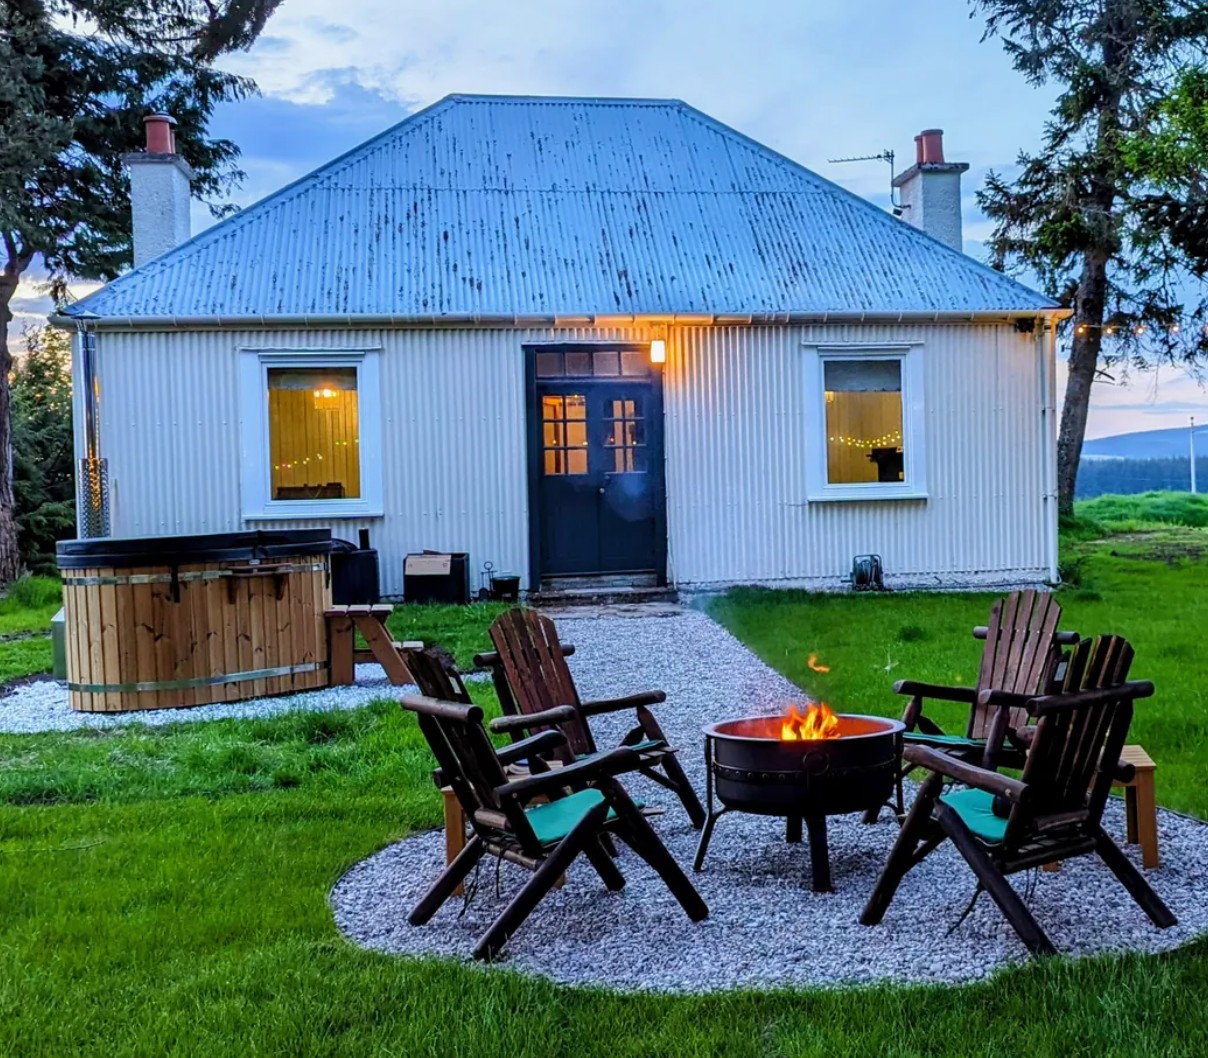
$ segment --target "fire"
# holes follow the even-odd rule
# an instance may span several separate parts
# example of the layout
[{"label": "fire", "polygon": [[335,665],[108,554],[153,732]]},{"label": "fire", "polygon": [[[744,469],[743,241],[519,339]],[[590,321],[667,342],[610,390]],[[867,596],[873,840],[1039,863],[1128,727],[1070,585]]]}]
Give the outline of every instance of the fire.
[{"label": "fire", "polygon": [[790,706],[788,714],[781,724],[780,739],[784,741],[815,740],[840,737],[839,717],[824,703],[807,706],[804,713],[799,712],[795,706]]},{"label": "fire", "polygon": [[813,671],[821,673],[826,673],[830,671],[830,666],[818,663],[816,654],[810,654],[807,661],[808,667]]}]

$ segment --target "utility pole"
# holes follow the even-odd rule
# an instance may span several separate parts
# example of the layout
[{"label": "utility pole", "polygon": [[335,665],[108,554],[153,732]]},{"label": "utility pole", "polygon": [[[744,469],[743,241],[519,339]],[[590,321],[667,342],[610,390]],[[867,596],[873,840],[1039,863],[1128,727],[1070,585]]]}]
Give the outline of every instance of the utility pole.
[{"label": "utility pole", "polygon": [[1190,490],[1193,495],[1197,493],[1196,466],[1195,439],[1195,426],[1194,417],[1190,417],[1189,444],[1190,468]]}]

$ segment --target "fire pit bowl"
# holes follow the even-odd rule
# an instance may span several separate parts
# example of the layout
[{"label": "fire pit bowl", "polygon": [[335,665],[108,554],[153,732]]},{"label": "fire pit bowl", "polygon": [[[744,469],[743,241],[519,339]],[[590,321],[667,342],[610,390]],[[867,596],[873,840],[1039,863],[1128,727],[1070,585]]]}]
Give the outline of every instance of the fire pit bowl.
[{"label": "fire pit bowl", "polygon": [[[785,818],[787,841],[800,842],[803,823],[808,827],[811,849],[812,886],[816,892],[832,889],[826,835],[826,817],[877,808],[890,798],[900,762],[903,723],[886,718],[816,711],[812,706],[804,718],[792,710],[789,717],[755,717],[724,721],[705,728],[708,813],[693,867],[700,871],[717,818],[729,810]],[[812,735],[801,730],[812,726],[818,714],[824,716],[825,734]],[[714,809],[714,796],[723,807]]]}]

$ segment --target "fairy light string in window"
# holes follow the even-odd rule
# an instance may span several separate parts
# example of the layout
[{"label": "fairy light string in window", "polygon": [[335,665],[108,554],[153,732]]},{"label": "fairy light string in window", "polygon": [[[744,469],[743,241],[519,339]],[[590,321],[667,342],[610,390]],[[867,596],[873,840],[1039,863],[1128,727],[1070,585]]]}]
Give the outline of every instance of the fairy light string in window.
[{"label": "fairy light string in window", "polygon": [[863,449],[885,448],[892,447],[900,447],[902,443],[902,435],[900,431],[894,431],[878,437],[868,438],[840,435],[834,435],[828,436],[828,443]]}]

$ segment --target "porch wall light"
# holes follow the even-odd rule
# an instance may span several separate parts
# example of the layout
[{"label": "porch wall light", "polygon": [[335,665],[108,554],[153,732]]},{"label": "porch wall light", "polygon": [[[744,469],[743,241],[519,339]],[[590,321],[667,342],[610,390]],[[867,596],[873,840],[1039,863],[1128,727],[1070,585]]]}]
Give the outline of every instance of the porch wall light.
[{"label": "porch wall light", "polygon": [[666,361],[666,329],[662,326],[657,326],[654,331],[654,336],[650,343],[650,362],[653,364],[664,364]]}]

